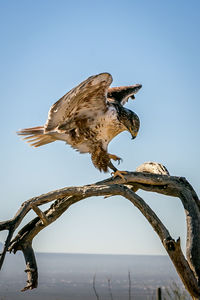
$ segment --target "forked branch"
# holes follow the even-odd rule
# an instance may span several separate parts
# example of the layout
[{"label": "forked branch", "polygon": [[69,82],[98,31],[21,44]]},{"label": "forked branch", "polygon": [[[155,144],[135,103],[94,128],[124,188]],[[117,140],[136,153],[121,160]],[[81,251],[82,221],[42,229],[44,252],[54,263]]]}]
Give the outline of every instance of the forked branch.
[{"label": "forked branch", "polygon": [[[110,178],[97,183],[80,187],[67,187],[44,194],[24,202],[14,217],[10,220],[0,223],[0,230],[8,230],[9,232],[0,261],[0,267],[3,263],[6,251],[15,252],[21,250],[24,255],[26,263],[26,270],[28,278],[27,284],[23,291],[37,287],[38,275],[37,266],[34,253],[32,246],[32,240],[40,231],[53,222],[59,217],[73,204],[88,197],[97,196],[107,196],[120,195],[132,202],[140,211],[148,221],[158,235],[161,241],[173,263],[182,281],[187,289],[194,299],[200,299],[200,203],[198,198],[192,187],[185,178],[180,177],[170,176],[166,168],[160,164],[156,163],[145,163],[137,168],[136,172],[129,172],[125,175],[126,181],[120,178]],[[187,241],[186,250],[187,248],[186,259],[183,254],[180,245],[180,238],[176,241],[171,237],[170,233],[155,213],[140,196],[135,193],[139,189],[154,192],[170,196],[179,197],[185,209],[187,225]],[[25,216],[32,208],[38,216],[27,224],[12,238],[14,233]],[[54,201],[50,207],[44,213],[38,206]]]}]

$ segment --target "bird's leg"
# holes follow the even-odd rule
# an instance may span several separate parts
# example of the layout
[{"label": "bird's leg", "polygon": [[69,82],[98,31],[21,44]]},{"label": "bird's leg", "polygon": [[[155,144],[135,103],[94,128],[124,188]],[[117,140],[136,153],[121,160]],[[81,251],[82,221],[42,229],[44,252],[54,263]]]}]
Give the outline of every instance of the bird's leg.
[{"label": "bird's leg", "polygon": [[117,170],[111,173],[113,175],[113,179],[118,176],[121,177],[124,182],[128,181],[126,179],[122,174],[126,175],[128,172],[127,171],[123,171]]},{"label": "bird's leg", "polygon": [[120,171],[116,169],[118,168],[114,168],[116,167],[111,163],[111,160],[108,165],[108,167],[114,171],[114,172],[111,173],[111,174],[113,177],[113,179],[118,176],[122,178],[124,182],[126,181],[125,176],[124,178],[123,173],[124,175],[128,173],[125,171]]},{"label": "bird's leg", "polygon": [[122,163],[122,158],[119,157],[113,154],[108,154],[110,159],[117,161],[118,161],[118,166],[120,163],[121,161]]}]

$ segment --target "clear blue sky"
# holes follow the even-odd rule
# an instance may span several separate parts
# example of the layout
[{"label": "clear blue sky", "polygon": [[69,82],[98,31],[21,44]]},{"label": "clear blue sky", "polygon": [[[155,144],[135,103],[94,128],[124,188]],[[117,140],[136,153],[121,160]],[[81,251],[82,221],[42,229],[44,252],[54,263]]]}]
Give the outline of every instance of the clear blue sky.
[{"label": "clear blue sky", "polygon": [[[1,192],[1,220],[11,218],[24,200],[29,198],[64,186],[81,185],[98,181],[109,176],[101,173],[93,167],[89,155],[80,155],[62,142],[58,142],[36,149],[30,147],[18,138],[14,131],[22,128],[45,124],[49,107],[66,92],[91,75],[109,71],[114,79],[113,86],[142,83],[143,87],[137,95],[135,103],[130,101],[128,107],[140,115],[141,127],[138,137],[133,141],[128,133],[121,133],[110,145],[109,151],[123,158],[121,169],[133,171],[144,161],[156,161],[164,164],[172,175],[185,176],[199,193],[200,142],[199,125],[200,101],[199,97],[200,77],[200,0],[189,1],[172,0],[166,1],[147,0],[133,1],[66,1],[34,0],[2,1],[0,3],[0,35],[1,39],[0,62],[1,108],[0,112],[1,132],[0,180]],[[73,206],[58,220],[38,235],[34,243],[35,249],[40,251],[91,253],[165,254],[159,240],[148,223],[136,208],[126,200],[119,197],[106,198],[93,198],[83,201]],[[155,210],[169,229],[172,235],[176,238],[180,235],[183,242],[185,238],[185,223],[184,212],[179,200],[149,193],[139,192]],[[26,220],[27,222],[35,213],[30,213]]]}]

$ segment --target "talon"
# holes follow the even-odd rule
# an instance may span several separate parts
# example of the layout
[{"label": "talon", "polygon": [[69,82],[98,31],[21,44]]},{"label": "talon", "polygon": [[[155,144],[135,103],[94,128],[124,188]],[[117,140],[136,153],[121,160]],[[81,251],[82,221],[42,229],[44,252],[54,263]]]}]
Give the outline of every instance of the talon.
[{"label": "talon", "polygon": [[117,161],[118,161],[118,165],[121,164],[119,163],[123,161],[122,158],[119,157],[113,154],[109,154],[109,158],[114,160]]},{"label": "talon", "polygon": [[113,177],[113,179],[118,176],[121,177],[124,182],[127,181],[126,179],[122,174],[126,175],[128,172],[126,171],[121,171],[117,170],[117,171],[111,173],[111,174]]}]

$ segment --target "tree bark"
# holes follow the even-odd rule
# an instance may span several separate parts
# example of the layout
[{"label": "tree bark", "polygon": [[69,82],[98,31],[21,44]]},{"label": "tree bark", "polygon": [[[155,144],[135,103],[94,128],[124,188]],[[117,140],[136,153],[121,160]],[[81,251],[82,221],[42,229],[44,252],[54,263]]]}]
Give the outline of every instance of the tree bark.
[{"label": "tree bark", "polygon": [[[0,223],[0,230],[8,230],[8,235],[4,245],[4,248],[0,258],[0,268],[2,265],[7,251],[16,253],[19,250],[23,252],[26,263],[26,270],[28,278],[27,284],[22,291],[30,289],[36,288],[38,283],[38,274],[37,265],[32,244],[32,240],[39,232],[58,218],[73,204],[79,201],[92,196],[107,196],[120,195],[129,200],[132,204],[138,208],[156,232],[174,265],[185,287],[194,299],[200,299],[200,202],[195,192],[192,187],[185,178],[181,177],[170,176],[166,168],[161,164],[149,162],[144,164],[137,168],[136,172],[128,172],[125,176],[125,182],[122,178],[116,177],[115,179],[111,178],[93,184],[77,187],[67,187],[38,196],[25,201],[12,219]],[[185,210],[187,227],[186,258],[182,252],[180,244],[180,238],[176,241],[171,237],[170,233],[155,213],[140,196],[135,193],[139,189],[175,197],[179,197]],[[13,237],[13,235],[25,216],[32,208],[38,216],[28,223]],[[39,207],[46,203],[54,201],[49,208],[43,212]]]}]

